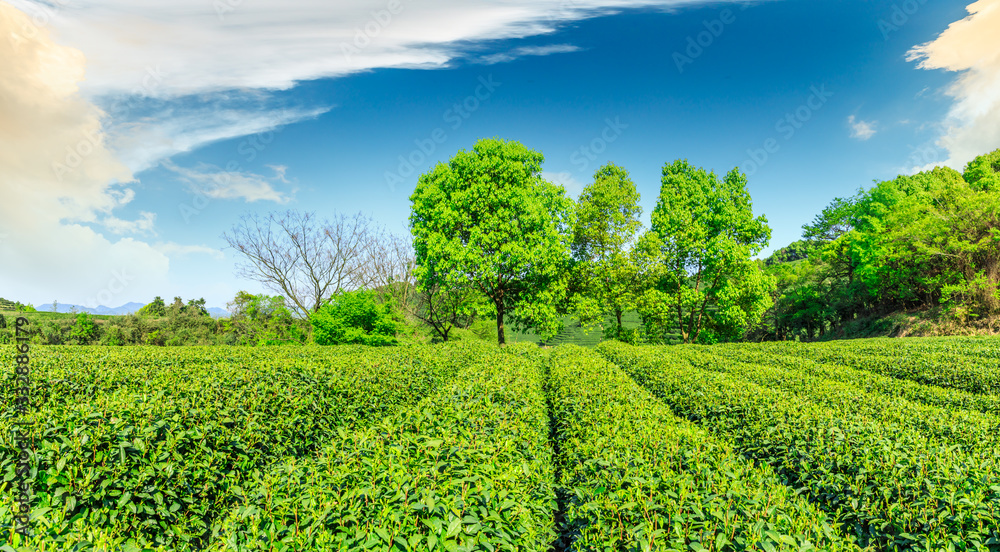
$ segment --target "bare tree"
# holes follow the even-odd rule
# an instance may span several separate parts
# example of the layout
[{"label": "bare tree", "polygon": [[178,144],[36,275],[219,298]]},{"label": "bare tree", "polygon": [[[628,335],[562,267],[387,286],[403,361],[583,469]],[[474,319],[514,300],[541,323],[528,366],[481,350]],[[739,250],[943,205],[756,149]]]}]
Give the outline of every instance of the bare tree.
[{"label": "bare tree", "polygon": [[413,271],[415,267],[415,255],[412,248],[412,242],[406,237],[390,233],[382,229],[376,235],[372,242],[372,246],[369,251],[369,259],[366,265],[367,279],[372,287],[378,288],[389,294],[401,309],[412,311],[411,303],[416,284]]},{"label": "bare tree", "polygon": [[244,259],[237,267],[239,275],[261,282],[269,289],[288,298],[297,312],[304,316],[319,310],[325,300],[339,291],[366,287],[373,282],[373,272],[369,266],[380,232],[373,224],[371,219],[360,213],[352,216],[337,214],[330,220],[318,221],[314,213],[302,213],[290,210],[283,213],[273,212],[262,218],[255,214],[244,215],[231,231],[223,235],[229,246],[240,253]]}]

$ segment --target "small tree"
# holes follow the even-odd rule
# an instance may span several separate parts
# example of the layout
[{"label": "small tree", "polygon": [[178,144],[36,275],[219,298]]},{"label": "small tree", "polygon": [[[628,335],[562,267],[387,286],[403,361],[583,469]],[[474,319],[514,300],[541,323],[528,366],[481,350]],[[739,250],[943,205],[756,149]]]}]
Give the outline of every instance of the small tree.
[{"label": "small tree", "polygon": [[585,187],[577,202],[573,247],[574,256],[577,262],[575,273],[577,290],[574,305],[582,325],[603,325],[605,316],[615,316],[616,326],[605,334],[621,339],[623,331],[622,315],[635,307],[641,291],[638,270],[629,250],[641,225],[639,220],[642,210],[638,204],[640,196],[627,171],[619,166],[610,163],[597,170],[594,176],[594,182]]},{"label": "small tree", "polygon": [[317,311],[310,315],[310,321],[314,330],[314,341],[319,345],[356,344],[376,346],[392,345],[396,343],[396,335],[399,329],[399,323],[391,302],[379,303],[374,291],[366,290],[339,292]]},{"label": "small tree", "polygon": [[417,302],[412,314],[428,325],[442,341],[448,341],[450,332],[456,327],[468,328],[474,321],[481,298],[481,294],[475,289],[468,285],[458,285],[444,286],[437,284],[433,284],[417,294]]},{"label": "small tree", "polygon": [[562,325],[558,312],[567,290],[572,220],[572,201],[565,197],[565,190],[541,178],[542,154],[514,141],[485,139],[477,142],[471,151],[460,151],[446,164],[439,164],[430,172],[421,176],[411,199],[410,227],[414,237],[417,281],[424,291],[437,287],[449,291],[456,285],[470,285],[486,297],[496,317],[498,344],[505,344],[505,320],[510,319],[519,327],[533,327],[544,337],[555,335]]},{"label": "small tree", "polygon": [[236,344],[269,345],[303,341],[306,333],[298,325],[291,311],[287,308],[284,297],[279,296],[255,295],[241,290],[228,305],[231,315],[230,319],[226,322],[226,330],[236,337]]},{"label": "small tree", "polygon": [[[664,165],[660,196],[652,215],[652,227],[648,242],[653,244],[661,266],[660,295],[646,298],[667,302],[675,315],[683,342],[697,342],[702,331],[707,326],[716,334],[731,338],[741,337],[744,331],[758,322],[771,303],[770,291],[775,287],[774,279],[763,273],[751,258],[767,245],[771,233],[764,216],[754,217],[745,175],[733,168],[721,181],[714,173],[692,166],[685,159]],[[646,304],[648,310],[663,312],[666,305],[656,306]]]},{"label": "small tree", "polygon": [[331,220],[319,220],[314,213],[303,213],[291,210],[284,213],[271,213],[262,218],[255,214],[246,215],[223,237],[242,259],[237,269],[240,275],[257,281],[290,301],[290,307],[303,317],[319,310],[326,300],[339,291],[365,288],[377,283],[377,276],[402,277],[395,273],[395,264],[384,264],[388,259],[379,257],[379,243],[391,249],[394,245],[383,240],[384,231],[361,213],[351,216],[335,213]]},{"label": "small tree", "polygon": [[160,296],[156,296],[152,302],[142,307],[137,311],[137,315],[151,317],[165,317],[167,312],[165,301]]}]

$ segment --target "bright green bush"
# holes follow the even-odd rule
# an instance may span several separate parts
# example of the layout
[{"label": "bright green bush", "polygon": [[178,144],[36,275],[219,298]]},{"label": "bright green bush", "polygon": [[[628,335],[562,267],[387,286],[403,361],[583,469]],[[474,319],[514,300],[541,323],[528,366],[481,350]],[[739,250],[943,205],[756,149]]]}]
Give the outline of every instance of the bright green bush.
[{"label": "bright green bush", "polygon": [[392,345],[396,343],[396,335],[399,329],[399,322],[390,303],[380,304],[374,292],[365,290],[338,293],[317,312],[311,313],[310,318],[314,331],[314,341],[319,345],[360,344],[374,346]]},{"label": "bright green bush", "polygon": [[86,313],[79,313],[76,318],[76,322],[71,329],[70,333],[70,337],[77,343],[85,345],[90,343],[98,337],[98,330],[90,314]]}]

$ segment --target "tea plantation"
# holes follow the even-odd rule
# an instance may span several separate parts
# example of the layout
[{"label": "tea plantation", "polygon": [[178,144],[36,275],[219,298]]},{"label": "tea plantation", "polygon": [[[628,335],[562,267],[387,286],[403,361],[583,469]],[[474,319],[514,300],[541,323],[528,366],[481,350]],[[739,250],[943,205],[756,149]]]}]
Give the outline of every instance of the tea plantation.
[{"label": "tea plantation", "polygon": [[[694,346],[636,346],[604,341],[596,349],[564,344],[547,350],[525,342],[501,348],[480,341],[370,349],[358,346],[281,348],[33,347],[32,402],[24,431],[30,442],[31,539],[16,534],[13,518],[19,449],[13,439],[14,401],[5,399],[0,424],[0,550],[318,551],[323,550],[422,551],[652,551],[1000,551],[1000,341],[984,337]],[[1,352],[3,397],[15,396],[13,346]]]}]

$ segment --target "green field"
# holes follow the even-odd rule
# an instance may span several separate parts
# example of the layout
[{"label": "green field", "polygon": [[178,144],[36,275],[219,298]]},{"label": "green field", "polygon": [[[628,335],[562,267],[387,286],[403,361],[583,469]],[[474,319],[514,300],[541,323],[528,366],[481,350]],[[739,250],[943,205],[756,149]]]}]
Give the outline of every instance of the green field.
[{"label": "green field", "polygon": [[[639,347],[604,341],[595,348],[566,344],[544,349],[523,341],[501,348],[478,341],[379,348],[357,346],[276,348],[206,347],[33,347],[30,425],[33,541],[26,544],[14,531],[12,514],[17,450],[12,439],[12,400],[4,400],[0,436],[3,491],[0,495],[0,550],[534,550],[835,551],[1000,550],[1000,340],[987,338],[914,338],[804,344],[782,343]],[[14,347],[1,349],[3,396],[14,397]]]}]

